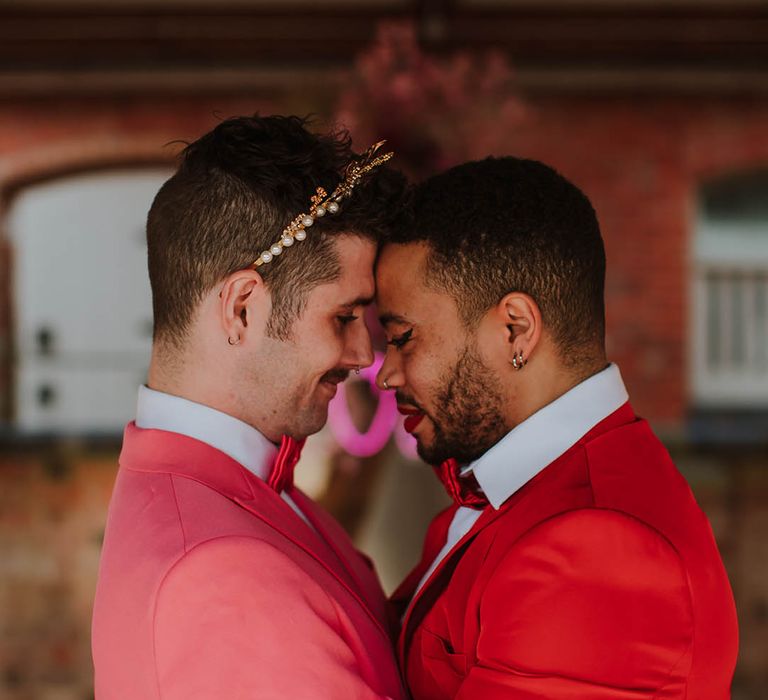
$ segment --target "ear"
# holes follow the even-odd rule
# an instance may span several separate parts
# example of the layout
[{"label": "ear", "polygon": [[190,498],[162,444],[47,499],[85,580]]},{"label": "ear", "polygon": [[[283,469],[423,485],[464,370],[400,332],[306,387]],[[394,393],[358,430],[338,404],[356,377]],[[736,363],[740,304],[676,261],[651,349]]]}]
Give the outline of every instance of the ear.
[{"label": "ear", "polygon": [[222,328],[230,345],[244,344],[248,338],[262,337],[271,311],[271,297],[260,274],[254,270],[244,269],[231,274],[223,280],[219,294],[219,309]]},{"label": "ear", "polygon": [[499,319],[504,325],[508,348],[507,355],[509,363],[515,365],[522,360],[526,364],[534,354],[540,340],[542,332],[542,316],[538,305],[534,299],[525,293],[514,292],[505,296],[498,304],[496,310]]}]

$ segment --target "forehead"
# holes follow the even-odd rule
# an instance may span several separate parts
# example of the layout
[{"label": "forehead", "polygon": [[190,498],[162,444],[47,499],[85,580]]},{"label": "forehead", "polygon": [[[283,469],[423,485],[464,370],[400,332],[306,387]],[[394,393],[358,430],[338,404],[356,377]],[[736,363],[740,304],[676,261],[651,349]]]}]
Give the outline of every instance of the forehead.
[{"label": "forehead", "polygon": [[384,319],[389,316],[401,317],[412,323],[423,323],[428,319],[434,319],[438,316],[448,315],[453,320],[456,312],[456,307],[452,297],[427,286],[425,280],[429,256],[429,246],[425,243],[420,242],[405,244],[389,244],[382,249],[376,268],[376,298],[379,315]]},{"label": "forehead", "polygon": [[340,265],[340,273],[339,278],[330,283],[320,285],[311,292],[310,304],[320,306],[344,304],[373,298],[374,288],[373,267],[377,249],[375,243],[362,237],[349,234],[338,235],[334,240],[335,249]]}]

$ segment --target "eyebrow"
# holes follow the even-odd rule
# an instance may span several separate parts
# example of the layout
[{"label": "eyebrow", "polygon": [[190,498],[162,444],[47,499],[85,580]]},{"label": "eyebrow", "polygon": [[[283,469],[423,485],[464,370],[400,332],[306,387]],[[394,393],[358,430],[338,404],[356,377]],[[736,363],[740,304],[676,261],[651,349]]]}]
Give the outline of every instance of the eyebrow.
[{"label": "eyebrow", "polygon": [[382,326],[386,326],[390,324],[395,323],[406,325],[410,323],[407,319],[399,315],[386,313],[379,316],[379,320]]}]

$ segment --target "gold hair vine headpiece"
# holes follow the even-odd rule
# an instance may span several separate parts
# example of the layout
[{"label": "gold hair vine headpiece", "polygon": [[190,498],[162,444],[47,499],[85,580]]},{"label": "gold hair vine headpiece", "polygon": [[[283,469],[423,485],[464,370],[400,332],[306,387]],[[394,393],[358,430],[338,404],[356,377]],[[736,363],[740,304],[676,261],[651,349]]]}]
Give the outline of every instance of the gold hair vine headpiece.
[{"label": "gold hair vine headpiece", "polygon": [[268,249],[262,252],[253,264],[256,268],[271,261],[282,253],[284,248],[292,246],[295,241],[302,241],[306,239],[306,229],[314,224],[315,219],[323,217],[326,213],[335,214],[339,212],[341,201],[345,198],[349,197],[355,187],[367,173],[386,162],[394,156],[393,152],[376,155],[386,141],[380,141],[369,148],[360,158],[353,161],[347,166],[344,178],[329,197],[324,188],[318,187],[311,199],[312,204],[309,212],[298,215],[283,231],[279,240]]}]

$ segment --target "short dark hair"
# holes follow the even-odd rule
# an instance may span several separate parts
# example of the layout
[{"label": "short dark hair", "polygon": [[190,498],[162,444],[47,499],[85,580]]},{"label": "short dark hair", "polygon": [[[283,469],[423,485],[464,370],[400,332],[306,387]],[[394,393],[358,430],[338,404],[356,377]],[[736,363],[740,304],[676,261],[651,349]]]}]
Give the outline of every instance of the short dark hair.
[{"label": "short dark hair", "polygon": [[[323,186],[330,194],[339,182],[348,163],[354,158],[349,135],[344,130],[320,136],[309,131],[307,120],[294,116],[256,116],[227,119],[183,150],[177,172],[161,187],[149,211],[147,227],[149,277],[152,288],[155,338],[181,345],[200,300],[226,275],[249,266],[278,239],[284,227],[297,215],[308,210],[317,187]],[[259,269],[272,296],[273,308],[267,331],[275,337],[288,338],[293,321],[300,315],[312,288],[337,278],[341,269],[332,238],[348,232],[378,242],[400,214],[399,200],[406,186],[402,175],[384,166],[372,173],[342,205],[340,213],[317,220],[306,239]]]},{"label": "short dark hair", "polygon": [[588,198],[574,185],[549,166],[533,160],[503,157],[461,164],[414,187],[412,220],[388,239],[395,243],[425,242],[429,244],[426,284],[452,294],[465,324],[470,328],[508,293],[518,291],[529,295],[538,303],[545,324],[553,336],[567,364],[578,366],[583,358],[570,362],[571,354],[578,348],[603,348],[605,328],[604,298],[605,252],[596,215]]}]

